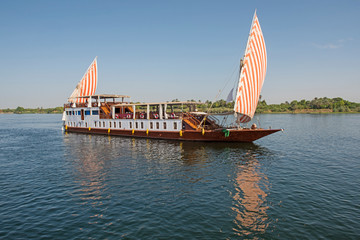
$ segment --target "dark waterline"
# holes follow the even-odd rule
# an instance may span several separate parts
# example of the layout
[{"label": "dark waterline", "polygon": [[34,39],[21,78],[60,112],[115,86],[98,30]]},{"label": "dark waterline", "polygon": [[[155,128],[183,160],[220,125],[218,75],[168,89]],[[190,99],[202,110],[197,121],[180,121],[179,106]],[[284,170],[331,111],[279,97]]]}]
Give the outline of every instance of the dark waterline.
[{"label": "dark waterline", "polygon": [[312,115],[279,114],[275,115],[258,115],[261,127],[285,128],[285,132],[272,135],[250,144],[197,143],[72,134],[64,134],[61,130],[61,115],[0,115],[0,239],[7,239],[310,239],[360,239],[360,162],[360,114]]}]

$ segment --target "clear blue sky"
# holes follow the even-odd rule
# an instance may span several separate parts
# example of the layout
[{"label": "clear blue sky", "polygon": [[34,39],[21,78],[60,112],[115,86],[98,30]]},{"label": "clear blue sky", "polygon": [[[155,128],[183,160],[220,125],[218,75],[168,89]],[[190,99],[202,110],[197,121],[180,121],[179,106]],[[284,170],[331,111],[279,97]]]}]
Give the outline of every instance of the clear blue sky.
[{"label": "clear blue sky", "polygon": [[352,0],[338,1],[229,1],[190,0],[144,1],[26,1],[0,1],[0,108],[33,107],[51,107],[60,106],[66,101],[94,58],[98,56],[99,81],[96,93],[130,94],[132,101],[150,102],[177,99],[213,100],[219,91],[230,80],[220,98],[224,99],[234,83],[236,74],[232,75],[244,53],[251,22],[255,8],[262,28],[268,52],[268,70],[262,92],[263,99],[270,103],[305,99],[310,100],[316,97],[342,97],[351,101],[360,102],[360,1]]}]

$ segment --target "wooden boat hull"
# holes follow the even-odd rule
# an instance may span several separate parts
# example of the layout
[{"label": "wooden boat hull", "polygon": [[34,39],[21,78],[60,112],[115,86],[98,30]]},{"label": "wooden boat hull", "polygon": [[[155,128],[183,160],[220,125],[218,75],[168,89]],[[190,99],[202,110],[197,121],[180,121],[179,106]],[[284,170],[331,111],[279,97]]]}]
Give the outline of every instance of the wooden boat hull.
[{"label": "wooden boat hull", "polygon": [[67,126],[65,131],[68,132],[80,133],[93,134],[98,134],[114,136],[136,137],[158,139],[178,140],[187,141],[200,141],[223,142],[252,142],[266,136],[276,132],[281,131],[281,129],[230,129],[228,136],[221,130],[206,130],[205,132],[193,130],[185,130],[180,132],[170,131],[152,131],[136,130],[108,129],[93,128],[73,127],[69,127]]}]

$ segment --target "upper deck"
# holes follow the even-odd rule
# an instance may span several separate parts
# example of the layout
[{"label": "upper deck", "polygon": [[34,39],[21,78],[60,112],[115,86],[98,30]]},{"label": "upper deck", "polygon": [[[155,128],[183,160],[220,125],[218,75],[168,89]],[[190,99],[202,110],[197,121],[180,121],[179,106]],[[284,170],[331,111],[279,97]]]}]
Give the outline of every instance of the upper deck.
[{"label": "upper deck", "polygon": [[[100,119],[110,119],[155,120],[180,119],[184,121],[186,129],[198,129],[202,128],[209,129],[215,129],[220,127],[220,126],[215,119],[202,112],[198,112],[196,106],[203,103],[190,101],[166,102],[142,103],[133,103],[124,101],[124,98],[129,98],[129,96],[121,95],[116,95],[105,94],[101,95],[85,96],[80,98],[86,98],[88,102],[84,103],[70,103],[64,104],[64,110],[69,111],[80,111],[77,115],[81,115],[81,120],[84,120],[86,113],[96,109]],[[121,101],[117,101],[118,98],[121,98]]]}]

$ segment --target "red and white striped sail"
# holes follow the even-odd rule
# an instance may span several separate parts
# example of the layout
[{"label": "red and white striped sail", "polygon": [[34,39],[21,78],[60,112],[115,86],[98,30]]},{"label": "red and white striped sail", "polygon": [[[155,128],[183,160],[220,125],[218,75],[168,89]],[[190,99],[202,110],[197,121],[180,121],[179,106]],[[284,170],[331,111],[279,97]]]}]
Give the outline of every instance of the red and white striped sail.
[{"label": "red and white striped sail", "polygon": [[83,98],[79,98],[77,97],[85,96],[89,96],[94,95],[96,90],[97,84],[97,57],[96,57],[89,67],[88,69],[81,80],[77,85],[75,89],[69,99],[69,102],[78,103],[82,103],[86,102],[87,99]]},{"label": "red and white striped sail", "polygon": [[234,110],[237,114],[239,122],[244,123],[249,122],[253,118],[257,105],[263,83],[265,78],[267,65],[267,59],[265,43],[259,22],[255,12],[246,49],[243,64],[240,75],[236,98],[235,101]]}]

